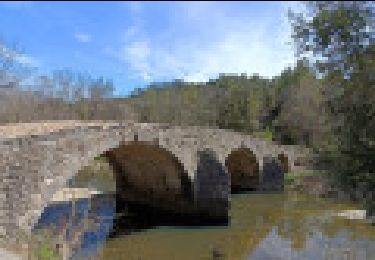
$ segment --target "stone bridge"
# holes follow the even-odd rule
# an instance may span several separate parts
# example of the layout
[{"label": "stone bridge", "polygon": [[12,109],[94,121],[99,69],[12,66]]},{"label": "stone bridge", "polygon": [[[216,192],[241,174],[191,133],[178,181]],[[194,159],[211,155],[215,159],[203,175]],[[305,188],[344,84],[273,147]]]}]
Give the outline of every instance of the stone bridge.
[{"label": "stone bridge", "polygon": [[291,146],[281,146],[274,143],[231,131],[198,127],[180,127],[163,124],[139,123],[128,121],[117,122],[99,121],[91,122],[70,121],[29,123],[0,126],[0,171],[1,175],[0,192],[0,235],[11,239],[24,232],[28,235],[44,209],[49,203],[55,192],[66,186],[68,181],[100,154],[107,157],[116,174],[117,200],[119,206],[123,201],[141,203],[145,205],[183,214],[190,214],[196,217],[203,216],[228,219],[229,191],[250,190],[270,190],[283,188],[283,172],[298,168],[308,152],[305,148]]}]

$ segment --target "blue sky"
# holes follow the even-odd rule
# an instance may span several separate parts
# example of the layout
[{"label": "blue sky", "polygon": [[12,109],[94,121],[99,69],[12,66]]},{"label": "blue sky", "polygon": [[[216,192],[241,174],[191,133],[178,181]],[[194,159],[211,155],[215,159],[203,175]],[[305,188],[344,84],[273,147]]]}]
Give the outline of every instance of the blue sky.
[{"label": "blue sky", "polygon": [[250,75],[254,73],[269,77],[279,74],[284,67],[294,63],[294,55],[293,48],[290,44],[290,27],[286,19],[287,8],[296,6],[291,2],[27,2],[0,2],[0,36],[7,45],[18,44],[26,54],[21,61],[37,67],[40,72],[46,72],[56,69],[67,68],[113,79],[116,87],[116,94],[121,95],[127,94],[136,87],[143,87],[152,82],[163,82],[178,78],[187,81],[204,81],[217,77],[219,73],[246,73]]}]

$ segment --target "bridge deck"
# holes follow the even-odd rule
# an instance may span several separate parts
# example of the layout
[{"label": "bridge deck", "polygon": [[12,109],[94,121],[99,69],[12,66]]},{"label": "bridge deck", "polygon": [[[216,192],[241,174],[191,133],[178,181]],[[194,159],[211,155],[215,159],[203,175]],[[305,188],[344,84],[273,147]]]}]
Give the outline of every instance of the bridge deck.
[{"label": "bridge deck", "polygon": [[100,121],[87,121],[65,120],[57,121],[46,121],[27,123],[11,123],[3,125],[0,125],[0,137],[5,139],[10,138],[14,138],[27,136],[34,135],[43,135],[65,129],[73,129],[78,127],[99,126],[99,125],[105,127],[106,125],[110,126],[116,124],[116,122]]}]

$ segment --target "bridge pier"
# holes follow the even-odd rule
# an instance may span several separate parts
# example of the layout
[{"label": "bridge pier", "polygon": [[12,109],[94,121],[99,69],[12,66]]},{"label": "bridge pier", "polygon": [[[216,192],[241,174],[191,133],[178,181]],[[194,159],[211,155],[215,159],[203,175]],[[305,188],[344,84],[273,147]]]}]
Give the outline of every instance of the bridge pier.
[{"label": "bridge pier", "polygon": [[263,165],[262,178],[261,183],[259,189],[262,191],[283,191],[284,189],[284,175],[285,171],[281,162],[277,158],[270,156],[266,156],[263,160]]},{"label": "bridge pier", "polygon": [[203,212],[210,217],[220,219],[228,223],[229,206],[230,186],[229,176],[225,168],[218,160],[215,154],[212,150],[206,149],[198,152],[198,162],[194,186],[194,202],[198,210]]},{"label": "bridge pier", "polygon": [[[116,172],[117,202],[119,210],[126,204],[137,204],[141,207],[157,209],[179,215],[191,215],[197,218],[218,219],[227,221],[228,217],[229,183],[228,176],[225,169],[216,157],[213,151],[206,150],[198,151],[197,155],[198,159],[195,173],[187,173],[193,169],[186,169],[176,157],[171,153],[155,144],[137,141],[135,142],[124,143],[118,147],[105,153]],[[189,176],[194,176],[193,183]]]}]

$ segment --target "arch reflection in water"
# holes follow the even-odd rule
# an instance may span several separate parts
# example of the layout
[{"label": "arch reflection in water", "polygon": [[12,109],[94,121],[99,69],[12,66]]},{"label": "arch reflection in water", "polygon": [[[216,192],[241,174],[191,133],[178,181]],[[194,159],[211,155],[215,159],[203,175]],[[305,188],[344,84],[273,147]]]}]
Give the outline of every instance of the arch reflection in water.
[{"label": "arch reflection in water", "polygon": [[[135,211],[130,207],[124,221],[128,225],[123,225],[123,233],[119,233],[109,236],[109,228],[113,223],[111,216],[115,219],[114,208],[109,208],[110,202],[101,195],[94,197],[92,203],[91,218],[97,217],[98,229],[86,231],[83,235],[83,245],[81,249],[74,252],[75,259],[86,259],[90,256],[98,254],[99,259],[116,259],[116,257],[126,255],[128,259],[198,259],[203,258],[212,259],[213,253],[220,255],[225,259],[268,259],[280,257],[287,259],[326,259],[345,259],[343,255],[353,256],[348,259],[372,259],[375,255],[375,229],[370,225],[357,221],[344,219],[327,214],[333,210],[340,211],[351,206],[334,203],[325,199],[302,198],[297,201],[293,198],[280,194],[237,194],[232,196],[231,205],[231,225],[211,227],[207,226],[184,227],[173,224],[166,219],[164,223],[155,221],[148,212]],[[51,207],[50,213],[62,214],[61,207]],[[88,209],[84,201],[78,201],[77,208]],[[44,214],[41,221],[45,223],[48,214]],[[50,217],[52,223],[56,218]]]},{"label": "arch reflection in water", "polygon": [[43,230],[47,230],[52,242],[56,243],[56,247],[57,251],[66,256],[70,256],[74,259],[88,259],[84,257],[95,256],[109,235],[113,227],[115,214],[115,200],[114,195],[105,195],[96,195],[91,198],[79,199],[75,201],[61,202],[52,204],[45,208],[38,222],[34,227],[33,232],[37,232]]}]

